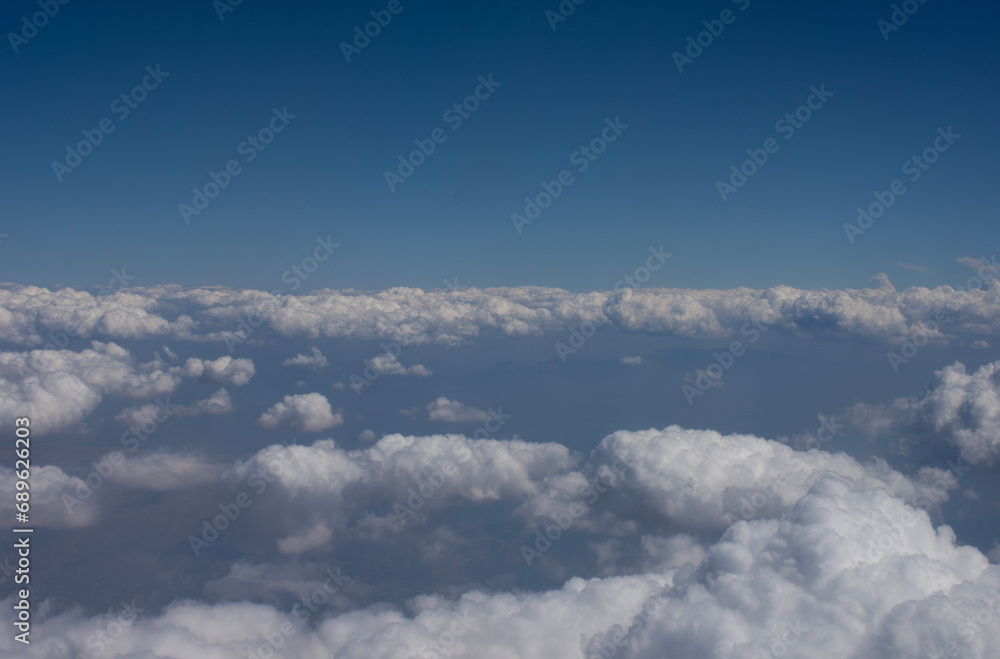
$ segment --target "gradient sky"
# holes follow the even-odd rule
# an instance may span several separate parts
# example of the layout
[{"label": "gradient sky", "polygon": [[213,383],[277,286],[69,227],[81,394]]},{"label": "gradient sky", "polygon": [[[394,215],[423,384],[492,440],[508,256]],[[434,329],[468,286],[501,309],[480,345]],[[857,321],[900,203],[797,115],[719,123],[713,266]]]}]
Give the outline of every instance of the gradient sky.
[{"label": "gradient sky", "polygon": [[[83,289],[107,282],[111,270],[125,267],[137,286],[169,283],[275,289],[284,270],[310,254],[315,237],[330,235],[343,249],[303,287],[379,289],[394,286],[442,288],[446,277],[474,287],[538,285],[580,290],[605,289],[643,263],[648,247],[662,245],[676,256],[647,285],[692,288],[789,285],[806,288],[864,287],[875,272],[886,272],[897,287],[957,283],[968,272],[953,259],[994,253],[985,235],[995,226],[998,72],[997,6],[927,3],[886,41],[876,24],[891,14],[889,3],[850,2],[785,4],[716,2],[619,4],[590,0],[553,31],[544,13],[553,2],[457,3],[443,5],[403,0],[403,11],[348,64],[339,47],[385,3],[242,3],[220,21],[211,1],[185,3],[67,4],[16,53],[6,37],[0,79],[6,121],[3,136],[0,281]],[[903,162],[932,144],[938,128],[950,126],[962,137],[854,246],[841,227],[897,177]],[[287,107],[297,118],[188,226],[177,209],[238,151],[236,146],[267,123],[273,107]],[[569,164],[569,154],[598,135],[609,116],[630,126],[532,226],[517,234],[509,217]],[[769,137],[778,137],[781,149],[725,203],[714,184]],[[440,126],[449,137],[407,181],[390,193],[382,173]],[[116,129],[60,184],[51,165],[105,117],[112,117]],[[671,55],[728,7],[737,19],[680,74]],[[775,132],[775,122],[805,101],[811,86],[823,84],[835,95],[787,142]],[[491,74],[502,84],[457,131],[442,121],[442,112],[474,91],[478,76]],[[112,101],[141,81],[148,64],[171,74],[124,120],[110,111]],[[38,4],[18,1],[0,6],[0,28],[14,32]]]}]

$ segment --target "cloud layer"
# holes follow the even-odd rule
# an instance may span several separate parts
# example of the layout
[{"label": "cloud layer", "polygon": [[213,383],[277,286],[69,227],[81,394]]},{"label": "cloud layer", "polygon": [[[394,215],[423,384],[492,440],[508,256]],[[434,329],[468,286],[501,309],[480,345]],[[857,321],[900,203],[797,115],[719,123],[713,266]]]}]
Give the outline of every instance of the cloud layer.
[{"label": "cloud layer", "polygon": [[373,293],[325,290],[301,295],[274,295],[260,291],[213,288],[184,289],[176,286],[133,288],[98,298],[86,292],[11,285],[0,286],[0,340],[22,345],[58,348],[77,338],[114,339],[168,337],[178,340],[226,341],[231,348],[245,341],[259,341],[267,331],[281,337],[338,337],[369,340],[395,340],[404,345],[461,343],[489,329],[516,336],[571,330],[587,323],[610,323],[629,331],[693,337],[726,337],[752,320],[767,323],[795,335],[850,340],[898,342],[918,331],[939,342],[961,335],[997,336],[1000,331],[1000,284],[995,280],[984,281],[975,276],[961,285],[897,290],[880,274],[868,289],[804,290],[782,285],[762,290],[742,288],[727,290],[650,289],[581,293],[537,287],[443,290],[396,288]]},{"label": "cloud layer", "polygon": [[[651,555],[675,555],[637,574],[568,580],[561,588],[533,593],[476,589],[456,597],[425,595],[410,600],[403,608],[378,605],[342,613],[322,607],[314,616],[299,606],[296,613],[264,604],[177,602],[156,616],[143,615],[118,626],[109,647],[117,656],[244,659],[248,653],[279,650],[286,656],[349,659],[423,657],[498,659],[533,656],[572,659],[615,656],[636,659],[703,657],[710,659],[755,659],[759,657],[851,657],[855,659],[931,656],[947,647],[971,659],[989,659],[1000,642],[1000,569],[974,548],[957,545],[951,528],[934,526],[927,512],[911,506],[883,486],[872,487],[853,466],[843,475],[829,461],[827,469],[806,488],[782,498],[783,513],[733,522],[713,544],[699,549],[687,536],[648,536],[642,540]],[[289,452],[281,487],[300,490],[337,488],[343,496],[351,482],[373,478],[387,488],[391,479],[364,465],[380,458],[384,467],[404,470],[417,446],[423,454],[456,446],[458,439],[432,438],[421,441],[397,436],[365,455],[339,454],[330,444],[266,449],[254,461]],[[73,609],[36,620],[34,643],[24,655],[60,659],[74,658],[117,619],[111,614],[89,618]],[[567,454],[551,446],[511,447],[502,449],[528,469],[519,483],[492,475],[495,495],[522,497],[538,492],[541,473],[565,467]],[[725,503],[726,475],[739,476],[741,461],[767,440],[733,435],[722,444],[732,455],[720,467],[694,459],[692,478],[703,485],[695,499]],[[652,434],[615,434],[591,457],[591,464],[607,464],[605,451],[636,452],[655,442]],[[665,461],[647,471],[624,474],[653,491],[669,491],[672,468]],[[314,539],[300,535],[283,541],[287,554],[307,549]],[[321,584],[292,583],[279,574],[284,587],[300,592],[317,591]],[[453,489],[471,494],[472,474]],[[775,455],[765,455],[748,470],[762,470]],[[689,431],[667,429],[656,435],[676,438]],[[0,649],[14,651],[9,634],[0,640]],[[316,465],[317,451],[326,452],[327,461]],[[324,476],[331,473],[340,479],[334,486]],[[472,471],[486,467],[486,461],[477,461]],[[499,444],[476,448],[496,452]],[[652,504],[669,512],[669,502]]]}]

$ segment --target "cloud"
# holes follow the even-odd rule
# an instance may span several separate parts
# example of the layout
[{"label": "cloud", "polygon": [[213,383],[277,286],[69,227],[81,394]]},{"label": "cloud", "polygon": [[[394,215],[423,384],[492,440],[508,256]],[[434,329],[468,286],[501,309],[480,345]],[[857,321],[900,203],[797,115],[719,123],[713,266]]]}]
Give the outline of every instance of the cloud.
[{"label": "cloud", "polygon": [[352,537],[376,540],[397,536],[412,519],[425,519],[444,509],[490,502],[505,502],[524,526],[526,539],[537,529],[570,520],[574,531],[628,537],[673,533],[720,534],[738,520],[777,519],[784,515],[818,482],[832,473],[854,488],[880,488],[907,502],[936,514],[957,484],[950,472],[929,467],[908,478],[877,459],[864,465],[843,454],[831,454],[820,450],[796,451],[785,444],[748,435],[727,435],[672,426],[661,430],[619,431],[605,438],[587,460],[556,443],[530,443],[519,440],[476,440],[457,435],[418,437],[388,435],[364,449],[348,451],[325,439],[308,446],[271,446],[226,471],[226,481],[242,485],[255,474],[273,473],[267,501],[246,514],[250,524],[264,524],[270,537],[277,533],[293,549],[321,542],[320,524],[341,538]]},{"label": "cloud", "polygon": [[925,393],[918,397],[896,399],[886,404],[857,403],[842,414],[842,421],[851,427],[872,436],[885,434],[906,439],[903,446],[916,441],[947,442],[959,448],[962,458],[973,464],[992,462],[1000,455],[1000,361],[985,364],[973,373],[967,373],[965,365],[958,362],[935,372],[935,380]]},{"label": "cloud", "polygon": [[229,356],[222,356],[215,360],[209,361],[196,358],[189,358],[186,362],[182,372],[187,377],[204,377],[210,381],[235,386],[245,385],[255,375],[255,368],[253,362],[246,358],[233,358]]},{"label": "cloud", "polygon": [[302,554],[312,550],[320,548],[326,545],[332,537],[332,532],[325,523],[320,522],[311,528],[302,533],[284,538],[278,538],[277,543],[278,550],[281,554],[292,555]]},{"label": "cloud", "polygon": [[322,395],[318,393],[285,396],[282,402],[277,403],[262,414],[256,423],[265,428],[290,427],[299,430],[310,432],[317,432],[343,424],[343,417],[341,413],[333,413],[329,401]]},{"label": "cloud", "polygon": [[328,366],[328,360],[317,347],[311,347],[311,356],[299,354],[292,358],[285,359],[281,364],[283,366],[303,366],[311,368],[315,370],[319,370]]},{"label": "cloud", "polygon": [[579,505],[585,512],[575,516],[575,528],[624,532],[633,519],[642,519],[647,532],[662,532],[668,529],[720,533],[740,519],[775,519],[787,513],[819,480],[832,473],[855,488],[882,488],[900,499],[935,510],[948,499],[947,491],[958,486],[949,472],[928,467],[909,479],[878,459],[864,465],[843,453],[833,454],[821,450],[797,451],[784,444],[750,435],[725,435],[709,430],[693,430],[672,426],[661,430],[619,431],[604,438],[581,469],[548,478],[543,492],[522,504],[516,512],[538,526],[549,524]]},{"label": "cloud", "polygon": [[401,363],[397,360],[396,356],[390,353],[383,353],[371,359],[370,364],[379,374],[396,375],[400,375],[428,376],[432,374],[431,370],[420,364],[409,367],[403,367]]},{"label": "cloud", "polygon": [[148,404],[126,408],[122,410],[115,416],[115,420],[130,427],[134,427],[158,423],[163,421],[164,416],[191,417],[207,414],[220,415],[231,413],[234,409],[229,393],[225,388],[221,388],[206,399],[199,400],[186,405],[174,405],[169,403],[169,398],[159,404]]},{"label": "cloud", "polygon": [[90,349],[74,352],[66,350],[34,350],[27,352],[0,352],[0,424],[13,425],[13,419],[22,416],[31,417],[33,434],[41,435],[71,428],[80,422],[94,410],[105,395],[133,398],[150,398],[172,393],[182,381],[180,373],[157,360],[137,365],[127,350],[113,343],[106,344],[95,341]]},{"label": "cloud", "polygon": [[[354,535],[371,539],[399,533],[411,516],[416,517],[457,505],[505,501],[519,503],[541,494],[544,481],[573,467],[580,459],[562,445],[530,443],[519,440],[474,440],[458,435],[435,435],[427,437],[388,435],[361,450],[344,450],[330,440],[318,440],[311,445],[269,446],[245,461],[239,462],[224,474],[226,481],[240,486],[256,474],[273,474],[268,497],[246,513],[249,524],[263,524],[261,532],[273,538],[276,533],[297,548],[299,542],[309,546],[320,536],[316,528],[321,523],[339,536],[349,527]],[[430,486],[432,495],[405,511],[419,490],[427,495]],[[275,527],[275,513],[280,510],[280,523]]]},{"label": "cloud", "polygon": [[[72,337],[110,339],[168,337],[177,340],[208,342],[225,341],[233,348],[246,340],[260,341],[266,336],[396,341],[405,346],[433,343],[446,346],[464,343],[489,330],[516,337],[568,331],[587,323],[611,324],[625,331],[700,338],[722,338],[736,335],[747,322],[764,322],[792,335],[850,341],[897,342],[926,326],[938,314],[949,316],[948,335],[938,331],[932,336],[943,343],[959,335],[996,336],[1000,333],[1000,283],[984,269],[986,284],[972,283],[958,290],[950,286],[896,290],[885,275],[876,276],[868,289],[806,290],[785,286],[760,289],[741,288],[725,290],[653,289],[577,293],[542,287],[499,288],[426,291],[410,287],[371,292],[322,290],[296,296],[219,287],[187,289],[176,286],[134,288],[98,299],[86,292],[11,285],[0,286],[0,340],[31,346],[63,347],[70,339],[59,334],[71,327]],[[257,316],[264,320],[252,337],[240,325]],[[962,262],[982,270],[983,263],[963,258]]]},{"label": "cloud", "polygon": [[982,340],[977,340],[972,343],[971,346],[974,349],[988,349],[990,346],[989,342]]},{"label": "cloud", "polygon": [[642,364],[642,356],[635,356],[633,357],[625,357],[621,358],[621,362],[626,365],[638,366]]},{"label": "cloud", "polygon": [[[588,545],[601,577],[567,579],[561,587],[537,592],[467,589],[460,595],[424,594],[394,606],[385,602],[344,612],[344,600],[308,619],[268,604],[182,600],[123,625],[110,651],[127,656],[207,656],[242,659],[274,637],[287,656],[335,656],[341,659],[424,656],[488,659],[517,657],[659,659],[666,648],[677,655],[717,659],[755,659],[770,652],[792,657],[838,656],[868,659],[930,655],[951,643],[970,659],[991,659],[1000,640],[1000,624],[967,624],[987,612],[991,623],[1000,620],[1000,570],[975,548],[959,545],[950,527],[936,526],[921,500],[941,502],[955,483],[941,470],[924,470],[909,479],[878,461],[862,464],[843,454],[797,450],[764,438],[671,427],[609,434],[585,460],[561,445],[505,440],[472,440],[459,435],[387,436],[363,450],[344,450],[328,439],[310,445],[270,446],[226,469],[224,481],[240,483],[266,467],[271,473],[269,493],[241,514],[241,533],[263,532],[291,562],[272,565],[235,564],[206,590],[210,595],[237,598],[260,594],[275,602],[316,589],[315,575],[301,555],[326,549],[354,519],[356,530],[393,534],[390,521],[369,514],[375,501],[405,502],[422,483],[436,482],[420,512],[501,501],[518,504],[517,516],[540,533],[524,532],[523,545],[535,547],[561,509],[578,504],[579,533],[613,531]],[[79,608],[41,606],[33,627],[33,643],[25,656],[71,659],[87,651],[87,643],[114,618],[110,615],[85,616]],[[156,454],[129,462],[114,480],[137,486],[177,487],[214,478],[213,471],[195,456]],[[411,548],[422,561],[441,562],[468,541],[441,526]],[[539,550],[553,562],[560,553],[558,534]],[[53,494],[75,482],[53,469]],[[0,650],[12,654],[15,640],[0,636]],[[638,542],[638,556],[627,559],[626,541]],[[0,470],[0,491],[10,475]]]},{"label": "cloud", "polygon": [[445,397],[440,397],[427,405],[428,419],[432,421],[439,421],[456,423],[467,422],[473,423],[485,421],[490,418],[489,413],[465,405],[457,401],[450,400]]},{"label": "cloud", "polygon": [[159,452],[143,456],[126,459],[122,463],[114,465],[114,469],[108,479],[121,485],[141,490],[162,491],[174,490],[219,482],[222,469],[217,463],[213,463],[198,455],[181,455]]},{"label": "cloud", "polygon": [[[752,659],[769,656],[874,658],[929,656],[950,645],[970,659],[992,659],[1000,640],[1000,569],[974,548],[957,545],[950,527],[934,527],[925,511],[914,509],[882,488],[856,488],[832,473],[820,479],[779,519],[757,519],[733,523],[717,541],[702,549],[685,535],[643,539],[650,570],[639,574],[568,579],[561,587],[540,592],[466,591],[461,596],[421,595],[398,607],[383,604],[346,612],[323,612],[311,621],[265,604],[177,601],[157,615],[143,615],[123,627],[112,650],[136,656],[191,656],[243,659],[275,637],[286,656],[335,656],[341,659],[380,657],[447,656],[459,659],[505,659],[509,657],[660,659],[666,647],[672,655],[713,659]],[[84,651],[86,640],[107,626],[112,616],[85,617],[79,609],[49,608],[33,624],[33,643],[25,656],[68,659]],[[262,571],[243,565],[214,587],[228,590],[265,582]],[[308,589],[297,571],[276,575],[278,592]],[[0,639],[0,649],[13,653],[15,641],[8,634]]]},{"label": "cloud", "polygon": [[998,266],[994,255],[991,260],[984,257],[978,259],[970,257],[960,257],[956,259],[957,262],[968,267],[978,275],[984,279],[995,278],[998,272]]}]

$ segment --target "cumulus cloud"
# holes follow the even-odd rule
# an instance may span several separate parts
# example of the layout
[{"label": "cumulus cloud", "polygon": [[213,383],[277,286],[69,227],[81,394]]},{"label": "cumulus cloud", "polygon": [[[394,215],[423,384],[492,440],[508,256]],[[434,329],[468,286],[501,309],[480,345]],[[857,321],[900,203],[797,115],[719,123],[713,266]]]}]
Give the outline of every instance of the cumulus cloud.
[{"label": "cumulus cloud", "polygon": [[432,421],[457,422],[480,422],[488,420],[490,416],[488,412],[476,409],[445,397],[440,397],[427,405],[428,419]]},{"label": "cumulus cloud", "polygon": [[[241,484],[254,474],[270,472],[274,477],[267,503],[247,516],[273,520],[272,508],[283,511],[278,532],[287,553],[311,550],[330,540],[326,532],[351,529],[361,537],[376,539],[398,534],[411,519],[424,519],[444,508],[495,501],[506,501],[528,534],[555,524],[584,533],[610,534],[619,537],[685,532],[719,534],[738,520],[777,519],[784,515],[818,482],[832,473],[854,488],[881,488],[904,501],[936,514],[957,484],[950,472],[929,467],[908,478],[877,459],[863,465],[848,456],[816,450],[796,451],[782,443],[748,435],[727,435],[672,426],[661,430],[621,431],[606,437],[587,459],[561,445],[530,443],[519,440],[476,440],[457,435],[418,437],[388,435],[363,450],[344,450],[328,439],[307,446],[270,446],[228,471],[225,480]],[[656,553],[651,546],[647,565],[656,563]],[[360,511],[367,511],[351,525],[347,521]]]},{"label": "cumulus cloud", "polygon": [[256,372],[253,362],[246,358],[233,358],[229,356],[222,356],[215,360],[203,360],[196,358],[189,358],[183,368],[183,374],[187,377],[204,377],[213,382],[238,386],[246,385]]},{"label": "cumulus cloud", "polygon": [[626,365],[638,366],[642,364],[642,356],[634,356],[632,357],[625,357],[621,358],[621,362]]},{"label": "cumulus cloud", "polygon": [[322,395],[318,393],[285,396],[282,402],[277,403],[261,415],[257,422],[261,426],[267,428],[289,427],[299,430],[310,432],[317,432],[343,424],[343,417],[340,412],[334,413],[328,400]]},{"label": "cumulus cloud", "polygon": [[[950,644],[971,659],[991,659],[1000,640],[1000,581],[1000,569],[974,548],[959,545],[951,528],[932,523],[933,504],[943,502],[954,483],[946,472],[930,469],[908,478],[877,461],[862,464],[845,455],[792,449],[770,439],[672,427],[609,434],[586,459],[560,445],[507,440],[474,440],[457,435],[418,437],[389,435],[363,450],[344,450],[328,439],[310,445],[270,446],[228,468],[223,479],[238,483],[264,468],[271,472],[269,495],[245,511],[244,531],[265,519],[279,554],[295,557],[326,548],[351,519],[358,528],[392,533],[388,521],[359,515],[375,501],[404,502],[437,471],[443,475],[422,505],[422,511],[504,500],[519,505],[517,513],[540,533],[524,533],[524,545],[557,555],[558,534],[541,546],[539,539],[567,509],[581,531],[618,531],[589,545],[602,577],[569,579],[559,588],[534,592],[473,589],[458,596],[421,595],[396,606],[381,604],[349,611],[329,609],[309,621],[268,604],[179,602],[123,625],[112,652],[125,656],[207,656],[236,659],[258,651],[268,634],[279,634],[287,656],[382,657],[443,656],[483,659],[518,657],[654,659],[668,649],[679,656],[718,659],[755,659],[761,656],[875,658],[929,656]],[[111,616],[86,617],[79,609],[42,606],[32,628],[34,640],[24,656],[71,659],[86,651],[88,638],[108,625]],[[237,564],[208,590],[229,597],[268,591],[274,600],[314,588],[302,580],[308,570],[293,563],[278,567]],[[216,476],[193,456],[155,454],[128,463],[113,480],[167,488]],[[416,549],[424,561],[446,556],[463,539],[441,527]],[[639,559],[626,561],[621,539],[639,540]],[[73,484],[57,469],[52,492]],[[0,636],[0,650],[13,653],[14,639]],[[9,475],[0,470],[0,492]]]},{"label": "cumulus cloud", "polygon": [[844,413],[843,422],[872,436],[883,434],[908,438],[908,441],[948,442],[959,448],[962,458],[973,464],[992,462],[1000,455],[1000,361],[999,361],[985,364],[973,373],[967,373],[965,365],[957,362],[936,372],[935,380],[922,396],[911,398],[900,398],[886,404],[857,403]]},{"label": "cumulus cloud", "polygon": [[371,359],[370,364],[378,374],[397,375],[429,376],[433,372],[421,364],[417,364],[410,367],[404,367],[392,353],[384,353]]},{"label": "cumulus cloud", "polygon": [[522,504],[518,512],[540,526],[563,519],[574,504],[587,512],[572,516],[576,527],[597,530],[633,530],[621,524],[639,513],[649,530],[682,529],[699,532],[721,532],[740,519],[780,518],[821,479],[832,473],[855,488],[884,488],[898,498],[935,511],[948,497],[947,492],[958,486],[950,472],[928,467],[909,479],[879,459],[864,465],[843,453],[833,454],[821,450],[797,451],[782,443],[749,435],[725,435],[709,430],[692,430],[671,426],[661,430],[619,431],[603,439],[583,468],[547,479],[543,492]]},{"label": "cumulus cloud", "polygon": [[13,425],[13,418],[27,416],[32,419],[34,432],[39,435],[55,432],[73,427],[93,411],[105,395],[133,398],[151,398],[172,393],[181,382],[181,374],[158,360],[137,365],[127,350],[113,343],[106,344],[94,341],[91,348],[78,352],[63,350],[34,350],[26,352],[0,352],[0,424]]},{"label": "cumulus cloud", "polygon": [[[311,445],[269,446],[246,461],[237,463],[225,475],[227,482],[244,483],[255,474],[272,473],[268,499],[247,513],[249,519],[274,520],[271,510],[282,510],[278,535],[286,539],[286,551],[306,546],[313,549],[320,538],[327,538],[320,525],[332,530],[345,529],[353,515],[364,512],[351,528],[364,537],[372,539],[400,532],[409,519],[454,505],[503,501],[522,502],[540,494],[545,480],[571,469],[580,459],[560,444],[527,443],[521,440],[473,440],[460,435],[406,436],[389,434],[362,450],[344,450],[331,440],[319,440]],[[433,480],[433,495],[415,507],[407,509],[417,490],[426,491]]]},{"label": "cumulus cloud", "polygon": [[[925,511],[912,508],[882,488],[857,488],[832,473],[820,479],[779,519],[739,520],[708,548],[699,548],[688,538],[650,538],[648,555],[665,557],[640,574],[586,579],[571,577],[561,588],[533,593],[470,591],[455,599],[434,594],[415,597],[403,609],[384,605],[323,616],[314,623],[263,604],[176,602],[157,616],[142,616],[125,626],[113,650],[133,656],[178,656],[208,656],[235,659],[257,651],[268,634],[277,634],[287,656],[333,656],[342,659],[381,657],[448,656],[464,659],[503,659],[514,657],[661,659],[666,647],[672,655],[713,659],[753,659],[764,656],[881,658],[931,656],[950,646],[970,659],[992,659],[1000,638],[1000,567],[991,565],[977,549],[958,545],[949,527],[934,527]],[[111,616],[86,617],[77,609],[61,610],[36,619],[32,644],[24,656],[69,659],[84,650],[86,639],[107,625]],[[12,652],[15,641],[8,634],[0,639],[0,648]],[[243,568],[246,578],[260,580],[251,569]]]},{"label": "cumulus cloud", "polygon": [[283,366],[302,366],[311,368],[315,370],[319,370],[328,366],[328,360],[317,347],[311,347],[311,355],[298,354],[294,357],[286,359],[280,364]]},{"label": "cumulus cloud", "polygon": [[[322,290],[300,295],[274,295],[262,291],[168,286],[131,289],[98,299],[86,292],[8,285],[0,288],[0,340],[32,346],[64,347],[65,341],[48,338],[70,326],[74,337],[113,339],[169,336],[175,340],[226,341],[232,347],[249,339],[242,325],[249,316],[265,318],[253,341],[266,334],[304,338],[337,337],[365,340],[394,340],[403,345],[463,343],[489,330],[516,337],[572,329],[587,323],[611,324],[627,331],[701,338],[734,336],[747,322],[765,322],[793,335],[828,339],[897,342],[917,331],[928,331],[936,341],[947,342],[960,335],[997,336],[1000,332],[1000,290],[994,261],[970,263],[979,273],[958,290],[951,286],[896,290],[885,275],[876,276],[868,289],[804,290],[782,285],[767,289],[742,288],[726,290],[649,289],[580,293],[537,287],[440,290],[397,288],[376,292]],[[929,324],[937,314],[951,318],[947,328],[934,330]]]}]

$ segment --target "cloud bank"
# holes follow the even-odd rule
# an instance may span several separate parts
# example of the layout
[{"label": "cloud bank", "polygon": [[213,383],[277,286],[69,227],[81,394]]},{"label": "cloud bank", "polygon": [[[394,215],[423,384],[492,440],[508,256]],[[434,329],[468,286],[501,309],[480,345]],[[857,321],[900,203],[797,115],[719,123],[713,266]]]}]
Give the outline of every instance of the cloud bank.
[{"label": "cloud bank", "polygon": [[[59,348],[78,338],[113,340],[160,337],[182,340],[227,342],[231,349],[246,341],[259,341],[268,333],[281,337],[334,337],[364,340],[393,340],[405,345],[427,344],[454,345],[470,340],[484,331],[498,331],[512,337],[571,330],[587,323],[612,324],[626,331],[693,337],[727,337],[749,322],[765,322],[796,336],[895,343],[919,331],[942,343],[964,335],[997,336],[1000,331],[1000,283],[988,276],[974,275],[961,285],[896,290],[885,275],[878,275],[866,289],[804,290],[782,285],[763,290],[743,288],[724,290],[650,289],[581,293],[538,287],[438,290],[395,288],[377,292],[323,290],[301,295],[274,295],[265,292],[218,287],[186,289],[176,286],[132,288],[101,297],[70,289],[56,290],[7,284],[0,287],[0,340],[20,345]],[[949,318],[945,327],[933,322],[936,316]]]}]

